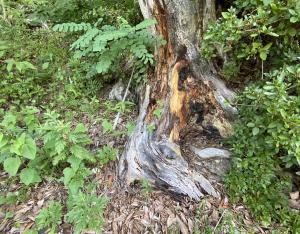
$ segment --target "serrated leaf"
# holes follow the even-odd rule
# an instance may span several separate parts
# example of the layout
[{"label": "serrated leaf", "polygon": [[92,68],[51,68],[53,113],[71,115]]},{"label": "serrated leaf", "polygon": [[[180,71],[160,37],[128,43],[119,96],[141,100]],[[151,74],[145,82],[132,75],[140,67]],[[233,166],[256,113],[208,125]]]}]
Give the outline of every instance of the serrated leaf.
[{"label": "serrated leaf", "polygon": [[57,154],[61,154],[61,152],[63,152],[66,146],[66,142],[64,140],[60,140],[56,142],[55,143],[55,151]]},{"label": "serrated leaf", "polygon": [[158,22],[154,19],[147,19],[143,21],[135,26],[135,29],[138,30],[144,29],[154,25]]},{"label": "serrated leaf", "polygon": [[28,185],[41,182],[41,178],[37,171],[34,169],[30,168],[26,168],[22,170],[20,174],[20,181],[26,185],[28,186]]},{"label": "serrated leaf", "polygon": [[79,123],[76,127],[74,131],[74,133],[85,133],[86,131],[86,129],[83,123]]},{"label": "serrated leaf", "polygon": [[82,160],[74,156],[72,156],[68,158],[67,161],[69,164],[70,162],[71,168],[76,172],[79,168],[80,163],[81,165]]},{"label": "serrated leaf", "polygon": [[14,176],[16,175],[19,168],[21,164],[21,161],[19,157],[10,157],[6,159],[3,164],[4,169],[9,175],[10,176]]},{"label": "serrated leaf", "polygon": [[97,63],[95,67],[97,72],[97,73],[101,74],[102,73],[106,73],[110,67],[112,63],[112,61],[108,59],[104,58],[102,59],[101,60],[101,61]]},{"label": "serrated leaf", "polygon": [[64,176],[63,180],[65,185],[68,185],[72,178],[74,177],[75,173],[73,169],[68,167],[69,168],[65,168],[63,171]]},{"label": "serrated leaf", "polygon": [[88,159],[92,158],[92,157],[89,151],[82,147],[77,145],[73,146],[72,146],[70,150],[72,154],[76,157],[80,159]]}]

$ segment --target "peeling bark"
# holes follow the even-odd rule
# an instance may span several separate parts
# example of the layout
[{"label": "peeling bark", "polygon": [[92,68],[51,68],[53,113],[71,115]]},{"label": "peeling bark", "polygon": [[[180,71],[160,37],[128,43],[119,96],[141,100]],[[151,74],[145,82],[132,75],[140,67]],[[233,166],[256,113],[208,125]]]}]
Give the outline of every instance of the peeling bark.
[{"label": "peeling bark", "polygon": [[[155,75],[150,82],[152,87],[147,86],[143,103],[140,108],[140,114],[135,132],[129,140],[124,151],[119,160],[118,177],[122,185],[127,185],[136,180],[147,179],[158,188],[177,193],[187,195],[197,200],[205,194],[209,194],[218,198],[219,193],[201,171],[195,169],[187,155],[183,154],[180,143],[185,133],[194,125],[198,125],[198,131],[205,135],[207,131],[216,139],[220,136],[225,137],[231,134],[231,126],[229,120],[236,110],[228,104],[236,95],[217,77],[212,65],[201,56],[198,46],[208,22],[215,19],[215,1],[208,0],[139,0],[142,12],[145,18],[156,18],[158,24],[152,28],[153,33],[162,35],[168,43],[157,50],[157,63]],[[162,117],[158,120],[152,115],[159,101],[163,101],[164,107]],[[157,127],[154,133],[147,132],[147,126],[154,122]]]}]

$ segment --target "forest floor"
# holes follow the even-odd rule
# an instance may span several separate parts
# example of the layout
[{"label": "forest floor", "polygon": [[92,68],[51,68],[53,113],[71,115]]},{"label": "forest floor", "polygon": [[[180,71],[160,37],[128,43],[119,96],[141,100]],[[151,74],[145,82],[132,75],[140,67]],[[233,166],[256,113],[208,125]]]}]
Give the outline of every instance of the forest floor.
[{"label": "forest floor", "polygon": [[[205,197],[198,203],[185,197],[168,194],[151,188],[143,187],[138,183],[134,184],[126,191],[118,185],[116,178],[116,171],[117,161],[112,161],[95,172],[93,176],[92,180],[97,183],[97,195],[109,197],[110,201],[104,213],[105,223],[103,233],[220,233],[268,233],[268,230],[262,228],[257,224],[243,205],[237,205],[231,204],[224,193],[221,199],[217,199],[210,197]],[[3,208],[0,214],[0,233],[21,233],[34,227],[35,225],[35,219],[41,209],[46,207],[50,201],[55,200],[65,204],[68,196],[67,189],[57,180],[47,180],[37,185],[24,189],[22,184],[12,181],[8,179],[7,173],[1,171],[0,178],[0,193],[13,194],[10,205],[6,204]],[[128,137],[122,136],[112,136],[102,135],[101,127],[101,123],[96,121],[92,122],[87,115],[80,120],[84,123],[92,140],[95,148],[108,144],[114,145],[122,153]],[[124,130],[126,122],[135,120],[137,116],[137,111],[133,110],[119,120],[118,130]],[[72,228],[67,222],[63,222],[59,228],[59,233],[73,233]],[[100,108],[98,112],[99,116],[106,111]],[[111,115],[110,119],[112,122],[115,116]],[[39,233],[48,233],[43,230]],[[11,218],[6,215],[11,213]]]}]

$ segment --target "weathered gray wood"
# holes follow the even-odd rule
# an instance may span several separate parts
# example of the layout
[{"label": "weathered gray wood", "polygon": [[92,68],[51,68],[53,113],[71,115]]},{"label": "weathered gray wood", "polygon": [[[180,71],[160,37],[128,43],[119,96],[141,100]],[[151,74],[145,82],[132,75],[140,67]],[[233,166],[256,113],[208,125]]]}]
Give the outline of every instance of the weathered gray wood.
[{"label": "weathered gray wood", "polygon": [[[208,22],[215,19],[215,0],[139,0],[141,10],[145,18],[157,18],[158,24],[152,28],[153,33],[161,34],[167,42],[166,46],[157,50],[157,56],[158,60],[154,79],[151,80],[152,90],[147,86],[144,99],[142,103],[136,129],[134,133],[129,140],[124,151],[119,160],[118,178],[122,185],[127,185],[136,180],[147,179],[158,188],[177,193],[187,195],[194,199],[198,200],[205,194],[209,194],[218,198],[219,194],[213,185],[201,171],[196,171],[189,165],[190,161],[186,155],[182,155],[179,143],[182,131],[189,127],[189,122],[194,114],[191,108],[191,103],[203,105],[203,128],[211,126],[217,129],[222,137],[231,133],[230,124],[226,117],[232,117],[236,110],[227,103],[233,100],[235,94],[227,88],[224,82],[219,79],[215,73],[212,65],[202,57],[198,47]],[[162,115],[159,120],[154,118],[152,112],[156,105],[150,103],[150,99],[163,100],[164,106]],[[154,133],[147,132],[147,126],[154,123],[158,127]],[[188,74],[182,78],[183,69]]]}]

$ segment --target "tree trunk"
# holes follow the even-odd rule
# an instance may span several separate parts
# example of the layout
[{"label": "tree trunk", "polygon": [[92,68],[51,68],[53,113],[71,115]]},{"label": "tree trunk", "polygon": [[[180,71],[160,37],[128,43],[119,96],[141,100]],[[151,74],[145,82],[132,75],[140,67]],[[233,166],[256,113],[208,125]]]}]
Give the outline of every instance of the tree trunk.
[{"label": "tree trunk", "polygon": [[[124,151],[119,160],[118,175],[121,184],[127,185],[136,180],[147,179],[158,188],[179,194],[187,195],[197,200],[207,193],[218,198],[219,194],[216,183],[228,163],[228,153],[214,147],[219,146],[220,137],[227,137],[231,132],[231,126],[229,122],[236,110],[228,104],[234,97],[234,93],[228,89],[222,81],[218,79],[212,65],[202,57],[199,48],[202,36],[208,22],[215,19],[215,0],[139,0],[140,7],[145,18],[155,18],[158,22],[156,26],[152,28],[153,32],[163,36],[167,43],[165,46],[157,49],[157,62],[154,77],[150,80],[151,88],[149,84],[144,91],[144,97],[140,107],[140,114],[138,118],[136,130],[129,140]],[[160,117],[154,111],[161,107],[163,102],[163,110]],[[154,123],[156,127],[155,132],[149,131],[149,126],[153,126]]]}]

